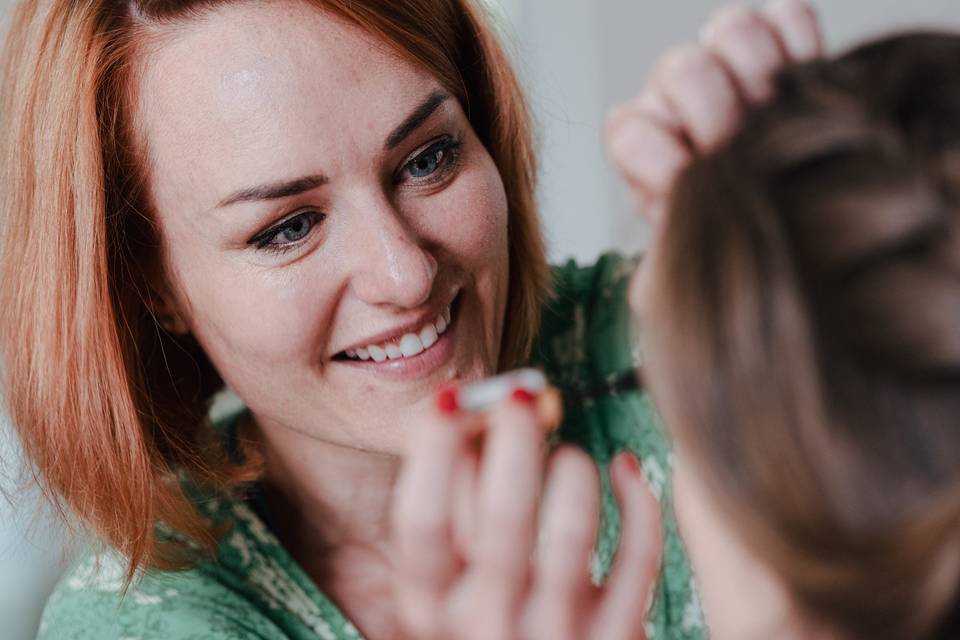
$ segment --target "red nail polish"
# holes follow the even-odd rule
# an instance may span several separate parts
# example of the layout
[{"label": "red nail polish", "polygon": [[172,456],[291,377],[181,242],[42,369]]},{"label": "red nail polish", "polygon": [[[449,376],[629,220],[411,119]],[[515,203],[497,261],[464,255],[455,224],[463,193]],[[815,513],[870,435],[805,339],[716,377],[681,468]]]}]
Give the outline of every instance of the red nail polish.
[{"label": "red nail polish", "polygon": [[437,392],[435,399],[436,407],[443,415],[452,415],[458,413],[460,409],[457,388],[452,387],[446,387]]},{"label": "red nail polish", "polygon": [[623,453],[619,455],[622,459],[621,463],[628,472],[635,475],[639,475],[641,472],[641,466],[637,458],[632,453]]},{"label": "red nail polish", "polygon": [[513,390],[511,394],[511,399],[517,403],[529,406],[533,405],[536,400],[536,396],[526,389],[521,387]]}]

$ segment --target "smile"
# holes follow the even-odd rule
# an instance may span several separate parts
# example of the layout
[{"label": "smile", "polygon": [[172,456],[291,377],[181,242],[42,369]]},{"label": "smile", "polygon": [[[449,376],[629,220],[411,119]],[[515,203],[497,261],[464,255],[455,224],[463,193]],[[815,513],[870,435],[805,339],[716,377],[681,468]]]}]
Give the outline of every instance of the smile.
[{"label": "smile", "polygon": [[347,360],[360,361],[372,361],[378,363],[390,360],[399,360],[416,357],[429,350],[437,344],[440,338],[448,330],[451,320],[451,306],[446,307],[435,319],[426,322],[420,327],[391,340],[378,344],[372,344],[359,348],[346,350],[343,354]]}]

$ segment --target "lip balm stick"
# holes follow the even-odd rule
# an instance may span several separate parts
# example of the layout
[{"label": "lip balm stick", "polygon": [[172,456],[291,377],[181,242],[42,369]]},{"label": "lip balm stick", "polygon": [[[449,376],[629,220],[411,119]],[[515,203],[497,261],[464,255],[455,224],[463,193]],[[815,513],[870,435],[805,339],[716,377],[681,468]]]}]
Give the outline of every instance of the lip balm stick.
[{"label": "lip balm stick", "polygon": [[536,397],[547,390],[548,384],[545,375],[539,370],[527,368],[512,371],[465,386],[459,390],[457,400],[461,410],[468,413],[482,413],[505,400],[518,388],[524,389]]}]

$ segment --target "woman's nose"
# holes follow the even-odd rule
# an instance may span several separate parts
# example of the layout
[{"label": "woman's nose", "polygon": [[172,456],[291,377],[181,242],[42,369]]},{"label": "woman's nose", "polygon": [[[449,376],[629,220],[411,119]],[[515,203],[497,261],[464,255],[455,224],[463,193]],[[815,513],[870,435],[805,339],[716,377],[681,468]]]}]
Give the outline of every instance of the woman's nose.
[{"label": "woman's nose", "polygon": [[380,203],[374,210],[367,208],[368,215],[360,216],[364,221],[357,233],[360,237],[352,244],[358,252],[352,286],[359,298],[370,304],[412,309],[427,303],[431,295],[438,269],[437,260],[424,245],[423,239],[407,225],[394,208],[386,203]]}]

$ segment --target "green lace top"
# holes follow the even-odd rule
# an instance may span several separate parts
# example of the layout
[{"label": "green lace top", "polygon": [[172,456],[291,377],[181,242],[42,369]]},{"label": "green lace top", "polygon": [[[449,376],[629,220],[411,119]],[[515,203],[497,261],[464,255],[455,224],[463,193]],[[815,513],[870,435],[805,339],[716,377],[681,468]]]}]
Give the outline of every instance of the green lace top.
[{"label": "green lace top", "polygon": [[[199,502],[197,507],[215,521],[232,521],[232,526],[220,543],[217,559],[180,572],[144,570],[125,594],[121,593],[126,562],[114,552],[87,552],[63,578],[46,605],[39,633],[40,640],[341,640],[361,638],[361,633],[313,582],[279,542],[250,502],[223,497]],[[555,270],[556,295],[545,310],[541,334],[532,359],[565,393],[565,418],[556,438],[581,446],[592,455],[603,470],[616,453],[625,447],[636,453],[664,512],[665,542],[662,577],[648,623],[649,640],[699,640],[706,636],[686,557],[676,529],[668,481],[670,460],[667,444],[647,396],[618,383],[634,364],[626,287],[636,262],[609,254],[590,267],[581,267],[571,262]],[[601,530],[594,562],[595,579],[601,580],[609,569],[616,549],[619,526],[616,503],[604,472]],[[637,594],[639,607],[646,594]]]}]

